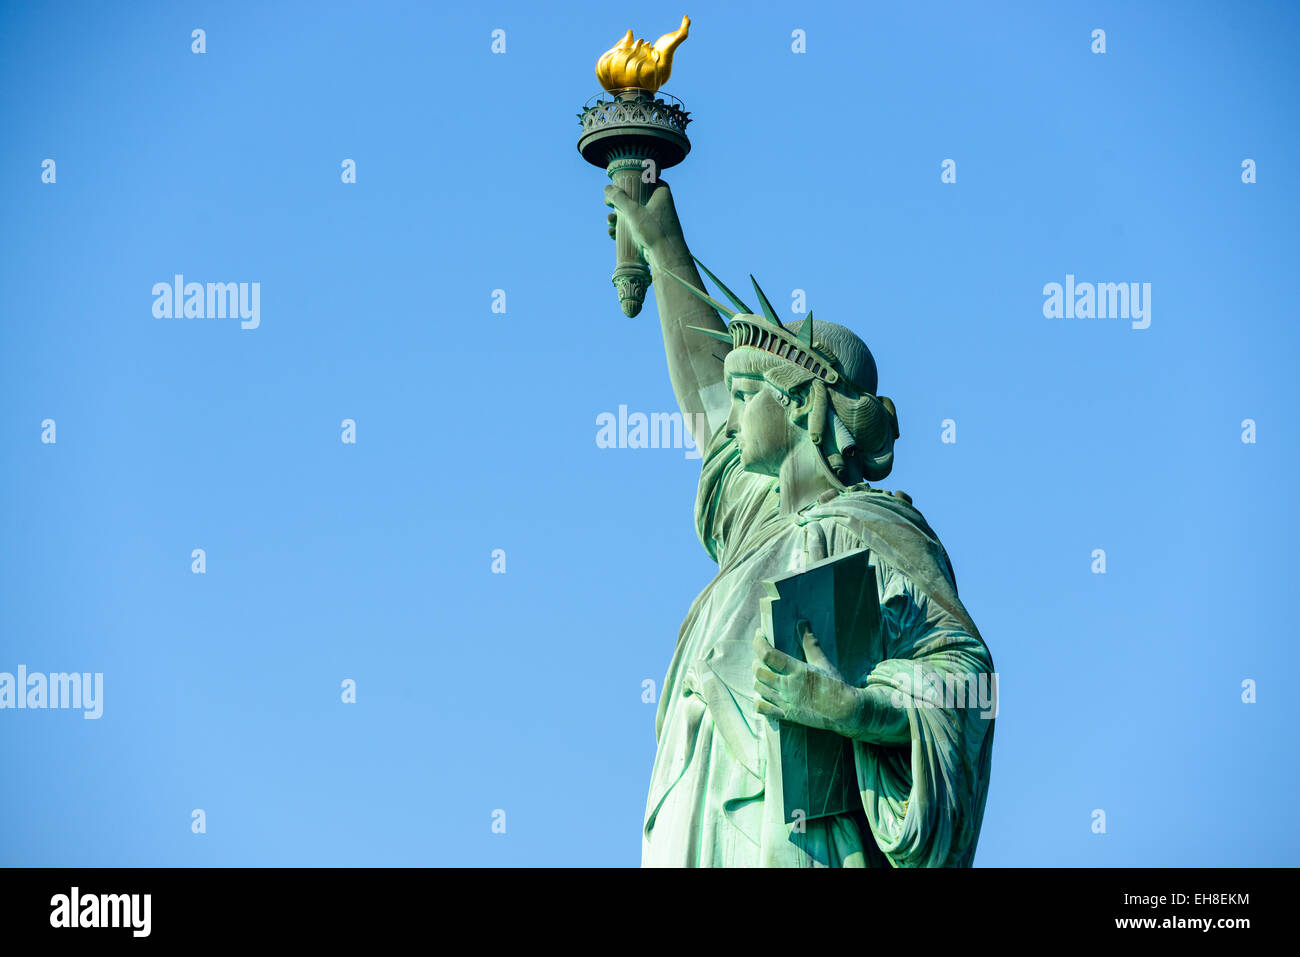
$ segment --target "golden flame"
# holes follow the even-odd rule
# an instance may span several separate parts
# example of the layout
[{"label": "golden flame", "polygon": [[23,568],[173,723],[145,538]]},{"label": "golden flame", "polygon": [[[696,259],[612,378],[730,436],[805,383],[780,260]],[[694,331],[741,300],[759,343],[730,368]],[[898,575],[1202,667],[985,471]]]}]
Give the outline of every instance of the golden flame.
[{"label": "golden flame", "polygon": [[678,30],[661,36],[653,45],[642,39],[633,40],[633,32],[629,29],[625,37],[614,47],[600,57],[596,66],[596,75],[603,88],[610,91],[627,88],[641,88],[652,92],[661,88],[670,77],[674,51],[688,36],[690,17],[684,16]]}]

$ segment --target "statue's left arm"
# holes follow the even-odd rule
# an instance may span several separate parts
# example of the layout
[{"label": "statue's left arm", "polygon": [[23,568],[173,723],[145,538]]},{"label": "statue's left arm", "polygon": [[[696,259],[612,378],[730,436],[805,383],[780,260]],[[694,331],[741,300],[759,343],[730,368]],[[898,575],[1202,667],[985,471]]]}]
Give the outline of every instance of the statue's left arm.
[{"label": "statue's left arm", "polygon": [[901,571],[880,560],[875,564],[881,603],[884,657],[863,680],[844,679],[826,659],[813,635],[803,641],[807,664],[775,650],[764,636],[756,636],[756,709],[780,720],[835,731],[853,740],[858,781],[865,812],[879,848],[896,867],[968,866],[974,853],[987,792],[996,700],[996,681],[990,655],[981,638],[944,602],[935,601]]},{"label": "statue's left arm", "polygon": [[872,669],[861,692],[862,707],[852,730],[858,777],[865,812],[879,847],[896,867],[969,866],[974,855],[988,790],[997,690],[996,676],[986,644],[958,616],[919,589],[909,577],[884,563],[877,565],[886,633],[886,658]]}]

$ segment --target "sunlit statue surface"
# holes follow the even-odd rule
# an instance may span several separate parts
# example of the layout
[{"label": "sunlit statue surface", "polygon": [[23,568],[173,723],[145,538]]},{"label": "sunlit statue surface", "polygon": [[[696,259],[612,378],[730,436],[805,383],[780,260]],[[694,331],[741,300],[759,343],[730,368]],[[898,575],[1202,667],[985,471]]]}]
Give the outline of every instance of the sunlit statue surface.
[{"label": "sunlit statue surface", "polygon": [[[755,281],[755,310],[704,269],[729,306],[709,296],[685,239],[668,185],[661,180],[631,191],[617,182],[604,190],[612,235],[625,236],[654,283],[672,389],[704,457],[693,511],[700,541],[719,571],[688,609],[661,692],[656,720],[657,749],[643,822],[642,861],[644,866],[933,867],[970,866],[975,852],[988,789],[997,685],[989,650],[960,600],[947,553],[908,495],[872,487],[891,472],[899,420],[892,400],[878,395],[877,366],[866,344],[845,326],[808,317],[783,323]],[[682,38],[659,40],[669,52]]]}]

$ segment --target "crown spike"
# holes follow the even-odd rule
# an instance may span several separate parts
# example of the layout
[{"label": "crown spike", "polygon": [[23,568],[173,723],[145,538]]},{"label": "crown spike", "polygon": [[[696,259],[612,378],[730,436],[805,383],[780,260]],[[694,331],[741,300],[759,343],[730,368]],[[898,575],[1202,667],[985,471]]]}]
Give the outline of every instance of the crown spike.
[{"label": "crown spike", "polygon": [[783,325],[777,316],[766,296],[751,273],[750,277],[762,308],[764,316],[779,327],[784,329]]},{"label": "crown spike", "polygon": [[809,348],[812,349],[813,339],[813,314],[810,310],[806,322],[807,336],[806,340]]},{"label": "crown spike", "polygon": [[736,313],[721,304],[686,280],[664,267],[661,271],[675,279],[696,296],[709,304],[721,314],[725,314],[729,318],[734,318]]},{"label": "crown spike", "polygon": [[720,280],[696,257],[692,256],[694,260],[708,277],[729,299],[735,307],[744,313],[752,314],[753,310],[746,304]]},{"label": "crown spike", "polygon": [[731,345],[733,340],[731,335],[720,331],[704,327],[692,326],[686,326],[685,328],[700,332]]}]

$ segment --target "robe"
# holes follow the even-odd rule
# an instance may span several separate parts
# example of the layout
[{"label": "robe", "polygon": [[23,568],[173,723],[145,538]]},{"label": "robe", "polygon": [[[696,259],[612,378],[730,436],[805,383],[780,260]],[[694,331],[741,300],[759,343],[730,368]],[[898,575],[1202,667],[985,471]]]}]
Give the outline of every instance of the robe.
[{"label": "robe", "polygon": [[[987,793],[996,706],[982,708],[973,700],[977,680],[996,688],[991,655],[957,595],[953,569],[939,540],[916,508],[892,494],[862,485],[822,500],[796,514],[781,515],[776,478],[742,471],[739,452],[723,425],[714,433],[705,452],[695,507],[697,534],[719,571],[690,606],[665,678],[656,718],[657,747],[643,827],[642,866],[881,866],[910,867],[971,866]],[[762,582],[786,577],[813,562],[865,547],[871,551],[880,603],[884,657],[866,675],[844,676],[854,686],[887,689],[891,701],[906,709],[911,744],[885,745],[856,739],[852,745],[861,810],[787,825],[783,809],[777,725],[755,710],[753,637],[761,627]],[[966,704],[938,692],[944,681],[972,689]]]}]

